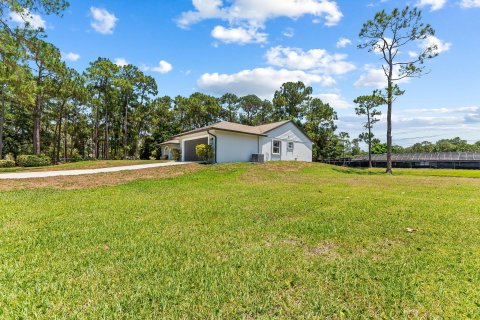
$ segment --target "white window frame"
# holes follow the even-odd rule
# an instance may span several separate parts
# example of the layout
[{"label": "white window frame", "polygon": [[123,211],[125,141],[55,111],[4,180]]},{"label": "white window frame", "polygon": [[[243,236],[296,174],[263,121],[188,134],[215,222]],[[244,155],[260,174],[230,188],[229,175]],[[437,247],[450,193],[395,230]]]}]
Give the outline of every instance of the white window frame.
[{"label": "white window frame", "polygon": [[[294,142],[292,141],[288,141],[287,144],[287,150],[289,151],[293,151],[294,149]],[[291,144],[291,148],[290,146]]]},{"label": "white window frame", "polygon": [[[280,155],[281,153],[281,141],[282,140],[274,139],[272,141],[272,155]],[[278,153],[277,153],[273,150],[275,150],[275,142],[278,142],[279,146],[278,144]]]}]

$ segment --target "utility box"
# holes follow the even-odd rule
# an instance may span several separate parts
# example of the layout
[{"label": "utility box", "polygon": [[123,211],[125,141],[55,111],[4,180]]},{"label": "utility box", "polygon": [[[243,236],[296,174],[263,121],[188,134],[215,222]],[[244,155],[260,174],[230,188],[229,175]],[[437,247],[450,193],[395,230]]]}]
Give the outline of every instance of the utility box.
[{"label": "utility box", "polygon": [[263,163],[265,162],[265,158],[264,154],[252,154],[251,162],[256,163]]}]

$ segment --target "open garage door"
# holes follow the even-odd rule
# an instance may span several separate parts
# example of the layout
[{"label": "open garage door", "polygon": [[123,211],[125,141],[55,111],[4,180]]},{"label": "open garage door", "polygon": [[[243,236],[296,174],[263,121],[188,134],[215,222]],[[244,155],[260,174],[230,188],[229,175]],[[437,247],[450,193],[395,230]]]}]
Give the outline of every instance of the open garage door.
[{"label": "open garage door", "polygon": [[208,144],[208,139],[209,138],[206,137],[197,139],[193,140],[190,140],[184,141],[184,160],[187,161],[200,161],[196,154],[196,146],[200,144]]}]

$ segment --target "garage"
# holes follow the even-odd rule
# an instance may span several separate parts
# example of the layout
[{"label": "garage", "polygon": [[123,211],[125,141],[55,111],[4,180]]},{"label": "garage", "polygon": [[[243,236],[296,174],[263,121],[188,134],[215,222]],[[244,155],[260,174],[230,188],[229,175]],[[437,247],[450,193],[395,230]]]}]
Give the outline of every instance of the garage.
[{"label": "garage", "polygon": [[202,144],[208,144],[208,138],[206,137],[202,137],[204,138],[199,138],[197,139],[184,141],[184,160],[187,161],[200,161],[196,154],[196,146]]}]

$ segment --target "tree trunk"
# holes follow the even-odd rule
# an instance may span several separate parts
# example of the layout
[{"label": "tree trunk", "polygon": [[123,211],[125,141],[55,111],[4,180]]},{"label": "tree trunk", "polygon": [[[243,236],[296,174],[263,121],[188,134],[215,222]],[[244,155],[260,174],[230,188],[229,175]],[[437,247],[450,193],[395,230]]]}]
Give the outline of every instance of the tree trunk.
[{"label": "tree trunk", "polygon": [[370,116],[370,111],[371,110],[367,109],[367,115],[368,133],[368,154],[369,168],[372,168],[372,140]]},{"label": "tree trunk", "polygon": [[105,147],[104,156],[106,160],[109,160],[109,117],[108,108],[107,95],[105,92],[104,96],[105,108]]},{"label": "tree trunk", "polygon": [[68,118],[68,114],[66,111],[65,116],[65,122],[63,128],[64,126],[64,159],[64,163],[68,162],[67,161],[67,126]]},{"label": "tree trunk", "polygon": [[40,155],[41,151],[40,143],[41,143],[40,139],[41,139],[40,135],[41,131],[41,97],[37,94],[33,115],[34,119],[33,120],[33,153],[36,155]]},{"label": "tree trunk", "polygon": [[99,160],[99,151],[100,151],[98,134],[99,132],[99,112],[97,104],[95,107],[95,119],[94,138],[94,145],[95,143],[94,155],[95,159]]},{"label": "tree trunk", "polygon": [[0,161],[3,157],[3,144],[4,146],[3,139],[3,133],[5,117],[5,89],[6,85],[4,83],[2,86],[2,101],[0,113]]},{"label": "tree trunk", "polygon": [[128,125],[128,103],[126,103],[125,108],[124,128],[123,137],[123,160],[126,160],[127,156],[127,143]]},{"label": "tree trunk", "polygon": [[392,168],[392,116],[393,94],[393,84],[391,80],[392,71],[392,67],[390,70],[390,78],[388,81],[388,95],[387,102],[388,106],[387,117],[387,164],[386,173],[391,174],[393,173]]},{"label": "tree trunk", "polygon": [[58,122],[58,135],[56,135],[57,140],[56,145],[56,150],[55,154],[56,158],[56,163],[59,163],[60,159],[60,153],[61,141],[62,125],[63,119],[64,107],[66,102],[63,102],[60,108],[60,110]]}]

